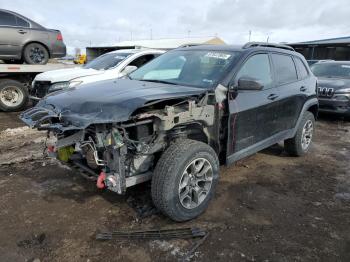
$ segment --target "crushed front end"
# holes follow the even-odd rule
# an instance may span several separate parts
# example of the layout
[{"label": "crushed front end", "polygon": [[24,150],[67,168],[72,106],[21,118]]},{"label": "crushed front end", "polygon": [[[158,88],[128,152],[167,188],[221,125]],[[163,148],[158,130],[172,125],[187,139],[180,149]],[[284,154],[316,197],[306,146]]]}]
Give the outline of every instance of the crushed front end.
[{"label": "crushed front end", "polygon": [[185,127],[187,123],[203,125],[205,133],[209,133],[214,124],[215,103],[208,103],[208,96],[201,99],[181,99],[167,102],[165,106],[163,102],[150,103],[139,110],[125,122],[93,123],[83,128],[72,125],[64,113],[42,107],[35,107],[22,113],[21,118],[27,125],[40,130],[47,130],[49,136],[54,138],[53,143],[48,145],[48,151],[50,155],[69,165],[79,169],[81,174],[87,178],[96,181],[97,187],[111,190],[122,195],[128,187],[144,182],[151,179],[152,172],[161,154],[173,140],[184,136],[195,135],[201,131]]}]

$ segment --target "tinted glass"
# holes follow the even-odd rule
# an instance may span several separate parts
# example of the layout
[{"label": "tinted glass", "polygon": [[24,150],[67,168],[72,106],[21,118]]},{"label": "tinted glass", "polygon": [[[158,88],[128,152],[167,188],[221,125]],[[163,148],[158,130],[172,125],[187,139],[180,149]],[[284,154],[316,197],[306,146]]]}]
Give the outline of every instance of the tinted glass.
[{"label": "tinted glass", "polygon": [[350,78],[350,64],[332,63],[317,63],[313,65],[312,65],[311,69],[315,76],[320,77],[324,77],[333,78],[331,77],[338,78]]},{"label": "tinted glass", "polygon": [[206,88],[211,86],[217,82],[224,74],[238,52],[217,51],[203,50],[173,50],[175,51],[170,51],[156,58],[128,76],[132,79],[144,81],[165,82],[177,85],[183,85]]},{"label": "tinted glass", "polygon": [[308,72],[304,64],[300,58],[295,57],[295,63],[297,68],[299,79],[304,79],[308,76]]},{"label": "tinted glass", "polygon": [[136,66],[138,68],[147,63],[153,59],[154,59],[155,56],[152,54],[148,54],[150,55],[144,55],[138,58],[137,58],[130,63],[129,65]]},{"label": "tinted glass", "polygon": [[28,27],[30,26],[28,22],[21,18],[20,17],[16,17],[17,21],[17,26],[22,27]]},{"label": "tinted glass", "polygon": [[297,80],[297,75],[295,66],[291,56],[285,55],[272,54],[272,58],[276,72],[276,75],[278,84],[283,84],[292,82]]},{"label": "tinted glass", "polygon": [[265,89],[271,87],[272,85],[272,77],[270,65],[269,60],[269,58],[267,54],[259,54],[253,56],[247,60],[243,66],[239,71],[236,77],[236,82],[240,78],[251,78],[257,81],[264,86]]},{"label": "tinted glass", "polygon": [[106,70],[116,66],[126,58],[133,53],[108,53],[98,57],[85,65],[84,68],[89,69],[102,70]]},{"label": "tinted glass", "polygon": [[1,11],[0,12],[0,25],[3,25],[16,26],[16,20],[14,15]]}]

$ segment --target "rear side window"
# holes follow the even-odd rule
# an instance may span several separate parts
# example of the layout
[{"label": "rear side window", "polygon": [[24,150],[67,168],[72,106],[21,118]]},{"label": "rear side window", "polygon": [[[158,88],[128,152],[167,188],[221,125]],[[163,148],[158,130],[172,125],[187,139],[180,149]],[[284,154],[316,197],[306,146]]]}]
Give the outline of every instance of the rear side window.
[{"label": "rear side window", "polygon": [[298,74],[298,78],[300,79],[304,79],[307,78],[308,74],[308,72],[304,64],[300,58],[296,57],[294,59],[296,66]]},{"label": "rear side window", "polygon": [[1,11],[0,12],[0,26],[16,26],[17,22],[16,24],[16,19],[14,15]]},{"label": "rear side window", "polygon": [[26,21],[23,19],[19,17],[16,17],[17,21],[17,26],[22,27],[26,27],[26,28],[30,27],[30,24]]},{"label": "rear side window", "polygon": [[147,63],[153,59],[154,59],[154,55],[152,54],[147,54],[149,55],[144,55],[139,57],[132,61],[129,65],[136,66],[138,68]]},{"label": "rear side window", "polygon": [[264,86],[264,89],[270,88],[272,85],[272,77],[270,65],[269,58],[267,54],[256,54],[258,55],[254,55],[248,59],[242,67],[237,74],[236,79],[237,82],[241,77],[250,78],[256,80]]},{"label": "rear side window", "polygon": [[272,60],[275,68],[277,81],[278,84],[284,84],[292,82],[297,81],[297,74],[295,66],[291,56],[287,55],[272,54]]}]

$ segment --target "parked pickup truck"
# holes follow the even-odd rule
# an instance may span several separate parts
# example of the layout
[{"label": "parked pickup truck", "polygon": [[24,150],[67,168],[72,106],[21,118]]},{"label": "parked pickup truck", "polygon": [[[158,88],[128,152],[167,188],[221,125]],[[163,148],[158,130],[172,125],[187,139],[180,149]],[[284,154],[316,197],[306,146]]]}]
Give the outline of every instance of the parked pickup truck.
[{"label": "parked pickup truck", "polygon": [[106,80],[54,93],[41,100],[35,107],[24,112],[20,118],[31,127],[46,131],[57,141],[48,145],[48,152],[67,164],[76,166],[101,189],[105,188],[122,195],[130,186],[152,179],[152,199],[157,208],[175,221],[184,221],[198,217],[208,206],[218,182],[220,164],[229,164],[283,140],[285,149],[290,155],[301,156],[308,152],[312,141],[318,109],[318,101],[316,95],[316,78],[311,72],[303,56],[293,51],[292,47],[263,43],[249,43],[240,48],[228,46],[200,46],[175,49],[160,56],[129,75],[129,79]]},{"label": "parked pickup truck", "polygon": [[68,89],[85,83],[89,83],[102,80],[113,79],[121,77],[129,73],[160,55],[165,51],[148,49],[144,50],[136,49],[124,49],[110,52],[100,56],[83,66],[74,68],[57,70],[38,74],[35,78],[30,89],[30,98],[34,103],[38,101],[47,94],[61,90]]}]

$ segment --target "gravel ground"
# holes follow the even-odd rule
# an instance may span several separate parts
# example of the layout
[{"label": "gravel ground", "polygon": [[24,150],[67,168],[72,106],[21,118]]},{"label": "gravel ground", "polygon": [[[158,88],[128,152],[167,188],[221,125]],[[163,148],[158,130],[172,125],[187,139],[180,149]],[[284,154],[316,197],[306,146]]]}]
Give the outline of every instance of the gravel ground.
[{"label": "gravel ground", "polygon": [[[221,166],[221,176],[216,196],[205,213],[197,219],[186,223],[176,223],[157,213],[140,220],[130,202],[142,205],[150,201],[148,184],[134,187],[124,196],[119,196],[110,192],[98,190],[93,183],[86,180],[56,161],[43,159],[41,154],[45,138],[43,133],[23,128],[15,113],[0,113],[0,261],[171,261],[179,261],[196,240],[117,241],[113,240],[103,242],[95,240],[96,233],[105,230],[170,228],[183,227],[198,227],[207,229],[210,233],[209,237],[197,250],[191,260],[199,261],[350,261],[350,123],[334,117],[323,117],[318,121],[314,144],[309,154],[301,158],[289,157],[283,150],[282,145],[276,145],[228,167]],[[135,196],[142,196],[139,200]]]}]

